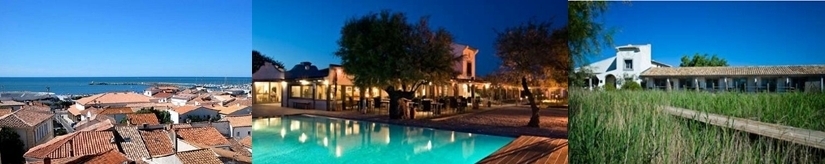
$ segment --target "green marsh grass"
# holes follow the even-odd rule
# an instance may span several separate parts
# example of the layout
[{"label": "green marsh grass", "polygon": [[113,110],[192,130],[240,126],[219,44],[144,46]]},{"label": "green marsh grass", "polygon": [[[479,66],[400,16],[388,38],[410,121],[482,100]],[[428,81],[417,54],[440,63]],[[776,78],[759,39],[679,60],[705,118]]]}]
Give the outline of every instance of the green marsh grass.
[{"label": "green marsh grass", "polygon": [[732,130],[672,116],[657,110],[657,106],[666,105],[781,124],[815,130],[825,130],[825,114],[825,94],[795,93],[714,93],[688,92],[638,91],[595,91],[573,90],[570,94],[570,133],[571,163],[820,163],[824,162],[822,150]]}]

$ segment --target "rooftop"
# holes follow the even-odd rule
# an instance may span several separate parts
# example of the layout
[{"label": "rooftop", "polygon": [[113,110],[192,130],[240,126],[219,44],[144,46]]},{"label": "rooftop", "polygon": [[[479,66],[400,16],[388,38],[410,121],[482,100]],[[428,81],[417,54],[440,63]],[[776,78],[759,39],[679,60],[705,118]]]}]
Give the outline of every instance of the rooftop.
[{"label": "rooftop", "polygon": [[145,95],[139,94],[132,92],[108,92],[110,93],[105,93],[93,95],[88,97],[82,98],[76,101],[78,103],[82,105],[91,105],[96,103],[103,104],[114,104],[137,103],[141,103],[150,102],[151,97]]},{"label": "rooftop", "polygon": [[175,153],[174,146],[170,137],[168,133],[164,130],[156,130],[146,131],[140,130],[140,134],[146,144],[146,148],[151,156],[153,157],[166,156]]},{"label": "rooftop", "polygon": [[199,144],[210,146],[229,146],[229,142],[218,130],[210,126],[205,127],[201,127],[183,128],[175,129],[177,136],[187,141]]},{"label": "rooftop", "polygon": [[3,126],[15,128],[28,128],[33,127],[43,122],[51,119],[55,115],[51,112],[49,107],[41,106],[24,106],[24,107],[16,111],[9,113],[5,115],[0,115],[0,126]]},{"label": "rooftop", "polygon": [[172,109],[176,112],[182,115],[183,114],[202,108],[202,109],[215,110],[215,109],[208,108],[200,106],[186,105],[187,106],[182,106],[174,108]]},{"label": "rooftop", "polygon": [[177,154],[178,157],[182,163],[187,164],[191,163],[192,164],[222,164],[222,163],[217,157],[214,152],[213,152],[208,149],[197,149],[199,150],[194,150],[179,152]]},{"label": "rooftop", "polygon": [[90,155],[106,152],[112,149],[117,149],[117,145],[113,142],[114,134],[110,131],[79,131],[71,133],[65,135],[59,136],[47,142],[34,147],[24,154],[24,157],[39,159],[49,158],[54,159]]},{"label": "rooftop", "polygon": [[109,108],[105,108],[101,110],[97,114],[109,115],[118,114],[125,114],[134,113],[134,111],[132,108],[124,107],[111,107]]},{"label": "rooftop", "polygon": [[154,125],[160,124],[159,120],[155,114],[153,113],[139,113],[141,114],[135,113],[129,113],[131,114],[126,114],[127,119],[128,118],[131,125],[139,125],[143,124]]},{"label": "rooftop", "polygon": [[[218,106],[208,107],[219,111],[220,114],[228,115],[236,112],[243,109],[249,108],[249,106],[234,105],[226,106],[222,106],[216,105]],[[250,113],[251,115],[251,112]]]},{"label": "rooftop", "polygon": [[[139,130],[134,126],[118,126],[114,128],[122,138],[124,140],[120,144],[124,152],[128,158],[134,161],[139,161],[144,158],[148,158],[151,157],[147,149],[147,147],[143,139],[140,134]],[[149,144],[155,144],[154,142]]]},{"label": "rooftop", "polygon": [[231,127],[251,127],[252,125],[252,118],[251,113],[250,115],[232,116],[227,116],[222,119],[228,121],[229,121]]},{"label": "rooftop", "polygon": [[657,67],[651,68],[643,72],[640,76],[748,76],[771,75],[825,75],[825,65],[800,65],[798,66],[758,66],[736,67]]}]

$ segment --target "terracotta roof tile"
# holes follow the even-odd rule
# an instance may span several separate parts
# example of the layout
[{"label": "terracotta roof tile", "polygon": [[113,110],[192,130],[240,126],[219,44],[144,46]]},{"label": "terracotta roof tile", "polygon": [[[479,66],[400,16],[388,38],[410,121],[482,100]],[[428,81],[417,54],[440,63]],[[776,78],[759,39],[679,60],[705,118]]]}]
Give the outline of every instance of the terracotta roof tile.
[{"label": "terracotta roof tile", "polygon": [[114,121],[104,120],[106,121],[101,121],[89,122],[85,125],[81,127],[79,127],[74,131],[104,131],[109,130],[114,127],[115,123],[112,122]]},{"label": "terracotta roof tile", "polygon": [[139,103],[150,102],[152,97],[132,92],[108,92],[110,93],[105,93],[94,95],[77,100],[76,102],[82,105],[89,105],[97,103],[104,104],[118,104],[135,103]]},{"label": "terracotta roof tile", "polygon": [[24,107],[7,115],[0,118],[0,126],[4,126],[16,128],[27,128],[35,126],[43,122],[44,121],[51,120],[54,115],[51,111],[49,107],[37,106],[24,106]]},{"label": "terracotta roof tile", "polygon": [[127,162],[131,161],[126,157],[126,156],[115,149],[112,149],[108,151],[98,155],[92,155],[92,157],[88,160],[86,160],[82,162],[77,162],[79,163],[92,164],[115,164]]},{"label": "terracotta roof tile", "polygon": [[216,129],[213,127],[209,126],[207,127],[199,127],[185,128],[175,129],[177,135],[184,140],[195,143],[210,146],[227,146],[231,143]]},{"label": "terracotta roof tile", "polygon": [[230,140],[231,145],[230,146],[231,150],[236,153],[241,155],[251,157],[252,155],[252,154],[240,141],[232,139],[233,140]]},{"label": "terracotta roof tile", "polygon": [[186,123],[181,123],[179,124],[174,124],[172,125],[174,129],[185,128],[189,128],[194,127],[190,124]]},{"label": "terracotta roof tile", "polygon": [[25,153],[24,157],[39,159],[50,158],[54,159],[79,156],[97,154],[113,149],[117,149],[117,145],[112,142],[114,135],[111,131],[78,131],[55,138],[47,142],[34,147]]},{"label": "terracotta roof tile", "polygon": [[247,136],[243,138],[238,142],[241,144],[245,147],[250,148],[252,148],[252,138],[251,136]]},{"label": "terracotta roof tile", "polygon": [[141,136],[143,139],[147,149],[149,153],[152,157],[164,156],[169,155],[175,153],[173,144],[171,139],[168,133],[164,130],[154,130],[150,131],[140,131]]},{"label": "terracotta roof tile", "polygon": [[643,72],[640,76],[747,76],[770,75],[821,75],[825,74],[825,65],[808,65],[804,66],[761,66],[739,67],[657,67],[651,68]]},{"label": "terracotta roof tile", "polygon": [[243,109],[247,109],[251,106],[230,105],[232,106],[216,106],[208,107],[217,110],[222,114],[227,115],[231,114]]},{"label": "terracotta roof tile", "polygon": [[115,129],[124,141],[119,143],[121,146],[128,159],[135,161],[139,161],[143,159],[143,158],[147,158],[151,157],[137,127],[133,126],[116,126]]},{"label": "terracotta roof tile", "polygon": [[155,114],[153,113],[139,113],[141,114],[135,113],[129,113],[131,114],[126,114],[126,116],[129,120],[130,124],[135,125],[143,125],[141,124],[155,125],[160,124],[159,120]]},{"label": "terracotta roof tile", "polygon": [[72,105],[67,109],[68,111],[68,112],[75,116],[80,115],[82,114],[80,109],[78,109],[76,105]]},{"label": "terracotta roof tile", "polygon": [[194,106],[188,105],[186,106],[182,106],[174,108],[172,109],[176,112],[181,115],[182,115],[191,111],[197,110],[197,109],[201,108],[211,110],[216,110],[214,109],[208,108],[200,106]]},{"label": "terracotta roof tile", "polygon": [[222,162],[217,157],[213,151],[206,149],[197,149],[199,150],[194,150],[179,152],[177,153],[177,157],[180,159],[183,164],[222,164]]},{"label": "terracotta roof tile", "polygon": [[0,118],[1,120],[3,115],[4,116],[8,114],[11,114],[12,112],[13,111],[9,108],[3,108],[5,109],[0,109]]},{"label": "terracotta roof tile", "polygon": [[222,119],[222,120],[229,121],[231,127],[251,127],[252,125],[252,116],[250,115],[244,115],[240,116],[227,116]]},{"label": "terracotta roof tile", "polygon": [[240,104],[242,106],[252,106],[253,104],[251,99],[244,98],[242,99],[235,99],[235,100],[228,103],[227,102],[227,106],[234,106]]},{"label": "terracotta roof tile", "polygon": [[152,95],[154,98],[170,98],[175,95],[173,93],[165,92],[159,92],[159,93]]},{"label": "terracotta roof tile", "polygon": [[102,110],[100,110],[98,114],[110,115],[115,114],[123,114],[134,113],[134,111],[132,108],[124,107],[109,107],[111,108],[106,108]]},{"label": "terracotta roof tile", "polygon": [[179,94],[172,96],[172,98],[177,99],[187,100],[188,101],[198,97],[199,96],[195,94],[183,93],[181,94]]}]

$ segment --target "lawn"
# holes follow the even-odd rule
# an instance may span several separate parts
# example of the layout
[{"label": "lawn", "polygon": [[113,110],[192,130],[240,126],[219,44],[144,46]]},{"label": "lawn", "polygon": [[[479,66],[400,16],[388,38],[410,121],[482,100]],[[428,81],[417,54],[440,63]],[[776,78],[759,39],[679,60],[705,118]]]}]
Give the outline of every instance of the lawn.
[{"label": "lawn", "polygon": [[825,130],[825,116],[822,111],[825,107],[825,95],[804,93],[717,93],[685,92],[639,91],[626,91],[598,92],[579,90],[572,90],[570,97],[570,121],[569,136],[571,152],[571,163],[794,163],[823,163],[823,150],[798,145],[693,121],[675,117],[659,111],[656,107],[666,105],[769,122],[815,130]]}]

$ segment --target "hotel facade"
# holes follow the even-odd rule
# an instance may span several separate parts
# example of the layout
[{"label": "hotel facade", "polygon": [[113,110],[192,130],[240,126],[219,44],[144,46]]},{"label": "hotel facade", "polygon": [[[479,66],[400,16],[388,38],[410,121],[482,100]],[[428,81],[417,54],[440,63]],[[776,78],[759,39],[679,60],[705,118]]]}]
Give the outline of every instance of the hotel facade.
[{"label": "hotel facade", "polygon": [[702,67],[674,67],[651,59],[651,45],[629,45],[616,47],[617,52],[615,57],[608,58],[577,69],[577,71],[584,69],[590,69],[594,75],[586,81],[588,89],[597,88],[607,85],[615,85],[617,89],[626,81],[630,80],[638,82],[646,89],[679,90],[724,91],[759,92],[813,91],[818,92],[825,92],[825,65],[765,66]]},{"label": "hotel facade", "polygon": [[[380,87],[365,88],[365,95],[360,95],[360,88],[354,86],[352,80],[354,76],[346,74],[346,69],[339,65],[331,64],[326,68],[321,69],[309,62],[302,62],[287,70],[276,68],[271,64],[267,63],[253,74],[253,99],[255,104],[265,104],[304,109],[337,110],[349,110],[356,109],[361,98],[371,99],[378,97],[388,100],[388,94]],[[475,70],[476,62],[475,57],[479,50],[463,44],[451,44],[453,56],[462,59],[455,62],[453,67],[459,74],[452,79],[450,84],[444,85],[426,85],[416,91],[415,96],[438,97],[462,97],[481,96],[478,91],[490,89],[491,85],[476,78]],[[517,88],[511,88],[509,92],[513,93],[517,92]],[[516,99],[517,94],[509,94]]]}]

